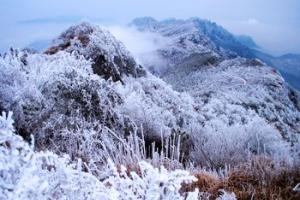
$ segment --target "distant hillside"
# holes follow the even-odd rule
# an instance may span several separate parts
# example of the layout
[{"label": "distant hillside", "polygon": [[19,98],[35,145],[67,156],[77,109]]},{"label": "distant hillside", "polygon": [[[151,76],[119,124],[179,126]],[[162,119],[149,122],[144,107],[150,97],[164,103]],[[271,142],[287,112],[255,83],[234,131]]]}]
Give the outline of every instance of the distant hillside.
[{"label": "distant hillside", "polygon": [[[141,18],[137,18],[131,22],[130,26],[134,26],[141,31],[145,31],[158,32],[164,36],[168,37],[177,34],[177,38],[189,34],[196,38],[202,38],[201,40],[206,42],[200,43],[205,46],[214,46],[214,51],[223,56],[225,55],[232,58],[238,56],[249,58],[258,58],[269,65],[279,70],[290,85],[299,90],[300,86],[300,65],[300,61],[299,63],[300,56],[296,54],[289,54],[277,57],[264,52],[261,50],[251,37],[243,35],[239,36],[234,35],[222,27],[213,22],[196,18],[191,18],[186,20],[174,19],[170,19],[158,21],[150,17],[145,17]],[[189,42],[189,46],[198,45],[199,39]]]},{"label": "distant hillside", "polygon": [[242,44],[252,49],[256,49],[260,48],[250,36],[244,35],[239,35],[235,37],[237,38],[236,39]]}]

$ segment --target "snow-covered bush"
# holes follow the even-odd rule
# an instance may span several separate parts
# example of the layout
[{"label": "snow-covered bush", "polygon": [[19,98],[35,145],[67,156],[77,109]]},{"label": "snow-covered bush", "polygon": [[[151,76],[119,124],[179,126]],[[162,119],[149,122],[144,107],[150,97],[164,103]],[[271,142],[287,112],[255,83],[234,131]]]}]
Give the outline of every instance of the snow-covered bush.
[{"label": "snow-covered bush", "polygon": [[181,135],[182,150],[189,152],[191,142],[189,138],[192,134],[197,134],[201,128],[201,124],[200,123],[203,118],[196,110],[197,106],[189,95],[185,93],[180,93],[175,91],[168,85],[160,79],[150,74],[146,75],[148,76],[136,79],[130,78],[125,79],[126,85],[118,85],[117,90],[124,100],[124,103],[118,105],[118,109],[121,114],[129,117],[136,125],[141,133],[143,130],[146,140],[155,141],[156,143],[160,143],[162,138],[170,137],[173,133],[176,136]]},{"label": "snow-covered bush", "polygon": [[[149,164],[145,162],[139,162],[140,171],[138,173],[134,172],[129,172],[121,165],[119,172],[114,165],[110,164],[108,166],[114,176],[112,176],[105,180],[105,183],[111,187],[115,188],[118,191],[120,191],[118,199],[125,199],[124,197],[131,199],[183,199],[182,195],[178,192],[180,189],[182,183],[189,183],[197,180],[187,172],[182,170],[168,171],[162,167],[160,169],[154,168]],[[187,195],[197,196],[198,195],[192,194]]]},{"label": "snow-covered bush", "polygon": [[274,159],[283,160],[289,162],[291,158],[289,144],[283,140],[279,132],[259,117],[255,117],[249,120],[248,124],[235,124],[230,126],[225,124],[221,121],[215,120],[203,128],[201,135],[192,139],[195,141],[195,150],[192,154],[193,160],[199,163],[213,167],[220,167],[229,164],[234,165],[242,162],[246,162],[250,157],[252,155],[263,155],[268,156]]},{"label": "snow-covered bush", "polygon": [[25,55],[20,52],[19,55],[8,55],[0,60],[1,69],[0,90],[1,97],[0,102],[1,107],[6,110],[11,110],[15,113],[16,127],[19,134],[28,139],[30,133],[34,133],[38,148],[51,148],[51,146],[61,139],[61,133],[62,129],[67,129],[74,130],[79,129],[81,124],[97,122],[102,125],[118,131],[117,132],[122,133],[124,128],[123,122],[123,118],[119,116],[113,108],[115,105],[122,102],[118,95],[111,87],[111,83],[94,74],[91,68],[91,63],[81,56],[60,52],[52,56],[36,54],[32,55],[26,55],[26,65],[21,60]]},{"label": "snow-covered bush", "polygon": [[186,171],[180,170],[168,171],[162,167],[158,169],[145,162],[139,162],[139,172],[130,172],[124,166],[117,167],[109,160],[103,164],[102,170],[98,172],[98,177],[102,177],[101,181],[90,173],[89,169],[84,168],[84,163],[80,160],[76,163],[72,162],[67,156],[59,156],[50,152],[35,152],[21,137],[14,134],[13,121],[10,112],[7,118],[4,112],[0,119],[0,199],[7,199],[79,199],[158,199],[184,199],[185,195],[189,199],[197,199],[197,192],[182,194],[179,192],[182,183],[189,183],[196,179]]},{"label": "snow-covered bush", "polygon": [[0,118],[0,175],[0,199],[83,199],[89,197],[88,199],[94,199],[107,196],[103,190],[106,188],[93,176],[76,169],[76,166],[72,164],[67,157],[60,157],[50,152],[43,152],[35,153],[31,147],[19,136],[15,135],[12,126],[13,121],[11,117],[11,113],[6,117],[5,112]]},{"label": "snow-covered bush", "polygon": [[162,78],[173,86],[178,91],[183,91],[188,93],[193,97],[194,101],[198,106],[198,112],[204,116],[198,134],[192,134],[194,144],[195,152],[192,157],[200,163],[219,166],[226,164],[233,164],[247,160],[247,156],[252,154],[259,155],[263,154],[271,157],[275,159],[280,158],[299,160],[299,156],[292,156],[290,149],[298,140],[297,136],[299,132],[299,109],[297,105],[298,99],[296,94],[289,98],[290,89],[286,86],[282,77],[271,68],[256,60],[249,60],[242,58],[237,58],[224,61],[215,66],[211,66],[201,65],[197,62],[191,63],[189,62],[181,64],[171,69],[168,73],[164,74]]},{"label": "snow-covered bush", "polygon": [[[222,98],[218,99],[212,99],[201,107],[188,94],[177,92],[160,79],[150,74],[144,77],[136,78],[128,77],[123,79],[124,84],[112,82],[104,79],[93,73],[90,62],[81,56],[62,52],[50,55],[31,54],[27,55],[22,52],[13,51],[10,55],[0,58],[0,71],[2,79],[0,79],[0,106],[6,110],[14,110],[17,132],[25,138],[29,140],[30,133],[34,133],[37,149],[50,149],[57,153],[66,153],[70,155],[71,159],[80,158],[88,163],[101,163],[103,159],[103,142],[110,143],[110,152],[119,152],[113,145],[117,145],[115,137],[111,137],[107,130],[111,130],[122,138],[136,132],[140,137],[142,131],[147,141],[161,143],[163,138],[167,138],[173,134],[181,136],[181,149],[185,156],[185,160],[189,159],[188,155],[193,151],[191,158],[194,162],[218,166],[244,161],[249,153],[270,155],[275,158],[279,152],[284,156],[288,150],[277,130],[258,117],[256,113],[242,109],[240,105],[232,105],[224,102]],[[201,112],[206,112],[203,117]],[[231,98],[228,94],[225,98]]]}]

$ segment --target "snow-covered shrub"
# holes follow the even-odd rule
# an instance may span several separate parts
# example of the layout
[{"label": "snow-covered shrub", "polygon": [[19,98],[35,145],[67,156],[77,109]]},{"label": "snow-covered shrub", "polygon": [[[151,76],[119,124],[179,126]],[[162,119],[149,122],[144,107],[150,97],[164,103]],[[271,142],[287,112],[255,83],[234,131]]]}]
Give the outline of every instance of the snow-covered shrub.
[{"label": "snow-covered shrub", "polygon": [[111,82],[105,80],[94,74],[91,68],[91,63],[81,56],[60,52],[52,56],[36,54],[32,55],[26,55],[26,65],[21,60],[24,56],[21,51],[18,55],[8,55],[0,60],[0,70],[1,76],[0,83],[0,105],[6,110],[12,110],[15,114],[17,132],[25,138],[29,138],[29,133],[34,133],[38,148],[51,148],[51,146],[61,139],[61,133],[62,129],[66,129],[75,130],[80,129],[81,124],[98,122],[100,124],[115,130],[119,133],[123,132],[125,120],[129,128],[130,124],[128,119],[123,120],[116,112],[113,107],[122,102],[119,96],[111,87]]},{"label": "snow-covered shrub", "polygon": [[[125,141],[124,134],[128,137],[139,129],[139,134],[144,133],[145,138],[155,138],[158,142],[174,133],[191,133],[196,127],[197,116],[193,107],[193,101],[188,95],[175,92],[161,80],[150,75],[141,79],[130,78],[124,79],[125,85],[120,84],[105,80],[93,73],[90,62],[78,55],[66,53],[62,51],[50,56],[37,54],[25,56],[24,52],[20,52],[16,55],[8,55],[2,59],[0,72],[2,76],[0,90],[1,94],[0,103],[6,110],[14,110],[17,132],[29,141],[30,133],[34,134],[37,149],[51,150],[57,153],[66,153],[73,159],[80,158],[88,163],[101,163],[109,155],[116,162],[122,163],[126,158],[126,154],[130,152],[130,157],[139,152],[125,148],[115,136],[111,136],[109,130]],[[127,159],[130,162],[136,163],[142,159]],[[20,60],[26,58],[26,65]],[[146,152],[142,155],[146,158]],[[188,146],[185,151],[189,151]]]},{"label": "snow-covered shrub", "polygon": [[[256,124],[257,114],[240,108],[240,105],[229,105],[218,99],[210,100],[209,105],[204,105],[200,108],[188,94],[176,92],[162,80],[150,74],[144,77],[137,78],[123,77],[125,85],[105,80],[93,73],[90,62],[81,56],[67,53],[62,51],[50,56],[37,54],[31,55],[25,55],[21,52],[14,52],[0,59],[1,68],[0,91],[1,95],[0,104],[5,110],[13,110],[15,114],[17,132],[28,140],[30,133],[34,133],[38,149],[50,149],[58,153],[68,153],[72,159],[80,158],[89,163],[90,159],[94,159],[93,163],[101,163],[102,156],[103,148],[102,141],[109,141],[111,152],[118,152],[114,146],[117,138],[109,136],[106,130],[110,129],[120,137],[131,134],[137,131],[144,134],[146,140],[151,142],[155,141],[161,145],[162,139],[173,135],[181,135],[181,149],[187,159],[194,146],[192,159],[197,162],[217,166],[234,163],[245,160],[246,156],[250,152],[257,154],[268,154],[275,158],[280,150],[285,155],[287,149],[278,132],[261,119]],[[199,113],[199,109],[205,113],[204,117]],[[229,112],[231,117],[226,116]]]},{"label": "snow-covered shrub", "polygon": [[185,129],[192,128],[192,126],[196,126],[198,114],[195,112],[193,99],[187,94],[183,93],[179,93],[175,91],[168,85],[160,79],[150,74],[144,77],[137,79],[129,78],[125,80],[127,84],[123,86],[119,84],[118,91],[122,96],[124,100],[124,104],[119,105],[119,108],[122,113],[133,118],[138,126],[142,125],[145,133],[150,132],[153,138],[157,137],[160,138],[162,133],[168,136],[171,134],[172,130],[180,128]]},{"label": "snow-covered shrub", "polygon": [[[30,199],[121,199],[182,199],[186,196],[190,199],[196,199],[198,191],[184,194],[179,193],[182,183],[189,183],[196,179],[186,171],[180,170],[168,171],[162,167],[158,169],[145,162],[140,162],[138,165],[140,170],[138,173],[129,171],[124,167],[117,168],[110,160],[102,165],[102,169],[98,171],[98,178],[91,174],[88,168],[84,168],[84,163],[80,160],[76,163],[71,161],[67,156],[59,156],[50,152],[34,152],[32,148],[19,136],[15,135],[12,123],[11,112],[6,118],[5,112],[0,118],[0,199]],[[102,177],[101,182],[99,178]]]},{"label": "snow-covered shrub", "polygon": [[255,117],[246,124],[235,124],[230,126],[225,124],[221,121],[214,120],[213,122],[202,129],[202,134],[196,138],[192,138],[195,142],[195,150],[192,154],[193,160],[199,163],[213,167],[220,167],[226,164],[236,165],[235,164],[247,161],[251,155],[263,155],[268,156],[274,159],[283,160],[289,162],[291,158],[289,144],[283,140],[279,132],[259,117]]},{"label": "snow-covered shrub", "polygon": [[67,157],[60,157],[50,152],[45,152],[35,153],[31,147],[19,136],[14,134],[12,126],[13,121],[11,117],[11,113],[6,117],[5,112],[0,118],[0,186],[0,199],[84,199],[93,199],[106,197],[105,187],[96,178],[89,174],[83,172],[73,165]]},{"label": "snow-covered shrub", "polygon": [[10,113],[6,116],[4,112],[0,118],[0,199],[7,199],[7,198],[11,191],[13,191],[16,183],[19,179],[19,173],[24,169],[27,162],[30,158],[31,154],[30,155],[31,150],[29,146],[24,144],[21,137],[14,134],[13,121],[12,117],[12,113]]},{"label": "snow-covered shrub", "polygon": [[[179,192],[182,183],[189,183],[197,180],[187,172],[182,170],[168,171],[162,167],[160,169],[154,168],[149,164],[145,162],[139,162],[140,171],[138,173],[134,172],[129,172],[121,165],[119,172],[115,166],[109,163],[107,166],[111,171],[113,176],[111,176],[105,180],[105,184],[109,185],[109,186],[114,188],[118,191],[120,191],[118,199],[171,199],[183,199],[182,195]],[[190,198],[198,196],[193,193],[187,194],[187,196],[191,195]],[[197,190],[195,193],[197,194]]]},{"label": "snow-covered shrub", "polygon": [[181,148],[187,155],[190,151],[191,142],[189,137],[194,134],[197,134],[201,128],[200,122],[202,118],[200,114],[196,113],[197,106],[189,95],[185,93],[180,93],[175,91],[168,85],[160,79],[150,74],[146,75],[148,76],[136,79],[130,78],[125,79],[126,85],[117,85],[117,90],[124,100],[124,103],[118,105],[118,109],[121,114],[129,117],[136,125],[139,129],[139,132],[143,131],[146,141],[156,142],[156,144],[160,144],[162,138],[166,138],[175,135],[175,137],[181,136],[182,148]]}]

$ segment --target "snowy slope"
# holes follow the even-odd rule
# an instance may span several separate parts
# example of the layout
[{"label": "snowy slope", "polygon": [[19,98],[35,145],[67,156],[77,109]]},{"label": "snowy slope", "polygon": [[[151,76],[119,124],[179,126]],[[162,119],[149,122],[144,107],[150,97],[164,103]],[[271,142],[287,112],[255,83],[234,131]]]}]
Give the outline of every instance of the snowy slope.
[{"label": "snowy slope", "polygon": [[[206,35],[200,34],[193,20],[186,21],[180,20],[171,19],[159,22],[151,18],[142,18],[140,19],[136,19],[129,25],[137,28],[137,29],[141,31],[159,33],[165,40],[163,47],[158,50],[158,54],[162,60],[166,60],[168,62],[163,62],[164,65],[173,65],[181,62],[192,55],[196,54],[207,55],[207,58],[211,60],[218,60],[223,53],[222,49],[217,47]],[[158,67],[152,66],[146,66],[149,68],[156,68]],[[154,52],[149,52],[150,54]],[[141,58],[142,62],[144,60]],[[160,66],[163,68],[164,66]]]},{"label": "snowy slope", "polygon": [[[163,80],[172,85],[174,89],[180,92],[187,92],[194,97],[196,103],[198,103],[199,108],[198,112],[205,116],[202,132],[209,138],[215,133],[223,135],[226,137],[238,137],[231,135],[237,127],[249,129],[244,131],[250,134],[266,127],[270,129],[263,135],[267,137],[269,131],[274,134],[274,140],[288,141],[292,143],[299,141],[300,125],[300,102],[298,92],[290,88],[279,73],[275,70],[258,60],[242,58],[231,58],[232,52],[234,44],[239,45],[233,36],[221,27],[208,21],[193,18],[186,20],[175,20],[155,21],[155,26],[151,28],[140,26],[142,19],[139,20],[139,24],[132,24],[142,31],[153,31],[162,35],[168,40],[172,41],[172,44],[158,50],[166,59],[170,66],[159,75]],[[212,159],[216,158],[221,152],[217,152]],[[174,49],[181,50],[174,53]],[[172,56],[176,57],[176,63],[174,60]],[[190,37],[192,34],[196,39]],[[207,40],[202,40],[198,38],[204,38]],[[213,144],[211,146],[207,148],[212,148]],[[183,51],[187,49],[190,51]],[[281,144],[284,146],[288,144]]]},{"label": "snowy slope", "polygon": [[239,59],[227,60],[222,62],[216,66],[198,66],[196,65],[192,68],[190,63],[179,65],[167,72],[163,77],[164,80],[174,86],[175,90],[187,92],[193,96],[200,107],[199,111],[205,115],[204,127],[214,127],[221,126],[217,129],[226,129],[225,127],[234,126],[238,124],[240,127],[247,126],[254,119],[261,119],[263,124],[255,124],[255,128],[261,129],[265,126],[271,125],[270,129],[276,135],[288,141],[293,142],[299,138],[300,128],[300,107],[299,94],[287,86],[280,74],[270,67],[262,65],[260,62],[250,62],[249,60],[238,58]]},{"label": "snowy slope", "polygon": [[[136,27],[139,31],[146,32],[158,33],[165,37],[166,41],[169,41],[165,48],[161,48],[160,51],[163,58],[167,57],[170,61],[168,63],[188,57],[192,53],[200,53],[214,52],[211,57],[215,57],[216,54],[221,56],[221,58],[225,57],[233,58],[237,56],[248,58],[258,58],[269,65],[279,70],[290,85],[299,90],[300,84],[298,80],[300,76],[299,73],[299,56],[295,55],[289,57],[287,56],[273,56],[265,52],[257,46],[251,37],[242,35],[243,36],[235,36],[220,26],[215,23],[197,18],[191,18],[186,20],[174,19],[169,19],[161,21],[158,21],[152,18],[147,17],[145,18],[136,18],[129,26]],[[152,66],[149,66],[150,69],[156,69]],[[143,62],[148,66],[148,62]],[[157,73],[157,70],[151,70]]]},{"label": "snowy slope", "polygon": [[161,34],[161,35],[171,39],[174,46],[178,48],[184,48],[189,50],[195,53],[200,53],[210,51],[212,51],[220,55],[228,57],[236,57],[237,55],[245,57],[254,57],[254,55],[248,47],[241,43],[237,37],[230,33],[222,27],[210,21],[197,18],[190,18],[186,20],[174,19],[169,19],[161,21],[157,21],[152,18],[137,18],[129,25],[135,27],[140,31],[146,31],[155,32]]}]

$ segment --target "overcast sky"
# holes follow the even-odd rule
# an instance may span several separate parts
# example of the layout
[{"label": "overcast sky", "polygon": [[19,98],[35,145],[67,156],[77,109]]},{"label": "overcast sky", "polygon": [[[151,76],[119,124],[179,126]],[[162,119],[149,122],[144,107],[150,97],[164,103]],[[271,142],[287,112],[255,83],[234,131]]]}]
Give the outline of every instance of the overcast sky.
[{"label": "overcast sky", "polygon": [[0,23],[1,27],[0,36],[0,50],[2,51],[12,45],[16,47],[22,47],[36,40],[40,40],[52,38],[68,26],[77,22],[86,20],[99,23],[105,25],[123,25],[129,22],[136,17],[147,16],[151,16],[158,19],[171,18],[169,17],[181,18],[198,17],[211,20],[216,22],[235,34],[246,34],[252,36],[259,45],[273,53],[280,54],[289,52],[300,53],[300,0],[148,0],[150,1],[142,0],[1,0],[0,9]]}]

